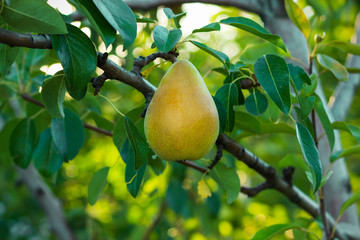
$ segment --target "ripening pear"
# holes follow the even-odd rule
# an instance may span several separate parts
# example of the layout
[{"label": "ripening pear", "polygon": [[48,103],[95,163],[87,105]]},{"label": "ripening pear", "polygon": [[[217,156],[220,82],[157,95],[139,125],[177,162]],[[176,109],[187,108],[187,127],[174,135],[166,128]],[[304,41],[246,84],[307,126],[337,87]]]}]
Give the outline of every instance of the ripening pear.
[{"label": "ripening pear", "polygon": [[212,148],[219,134],[219,120],[216,106],[200,74],[190,61],[184,60],[177,60],[169,69],[162,79],[161,82],[150,103],[145,118],[145,134],[148,142],[153,151],[161,158],[168,161],[189,160],[196,160],[205,156]]}]

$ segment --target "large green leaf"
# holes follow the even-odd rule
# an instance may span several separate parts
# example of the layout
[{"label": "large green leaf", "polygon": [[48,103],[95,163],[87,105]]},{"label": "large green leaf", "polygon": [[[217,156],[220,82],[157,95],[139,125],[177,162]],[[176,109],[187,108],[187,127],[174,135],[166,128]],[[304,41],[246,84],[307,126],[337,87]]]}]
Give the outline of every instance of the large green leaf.
[{"label": "large green leaf", "polygon": [[224,188],[227,193],[227,203],[229,204],[235,201],[237,198],[239,194],[240,190],[240,180],[238,175],[237,174],[235,169],[226,167],[225,165],[221,163],[217,163],[214,168],[210,171],[210,175],[218,184]]},{"label": "large green leaf", "polygon": [[4,79],[5,76],[8,72],[11,66],[15,60],[19,53],[19,49],[21,48],[15,47],[11,47],[8,45],[4,44],[0,44],[0,77],[1,75]]},{"label": "large green leaf", "polygon": [[0,16],[11,26],[21,31],[28,32],[32,32],[46,34],[66,34],[67,30],[64,22],[59,13],[54,9],[45,2],[47,1],[39,0],[33,0],[29,1],[19,0],[11,0],[9,5],[5,5],[3,10]]},{"label": "large green leaf", "polygon": [[263,228],[256,233],[255,234],[251,239],[252,240],[264,240],[271,239],[275,236],[286,231],[291,229],[298,228],[298,226],[290,223],[285,223],[287,224],[277,224],[273,225]]},{"label": "large green leaf", "polygon": [[100,35],[104,42],[107,48],[110,44],[114,42],[116,34],[116,30],[113,28],[96,7],[92,1],[86,0],[77,0],[77,2],[85,16],[86,16],[94,28],[96,32]]},{"label": "large green leaf", "polygon": [[284,59],[275,55],[265,55],[258,59],[254,66],[255,74],[259,82],[269,96],[279,108],[282,112],[288,115],[290,110],[291,105],[290,90],[289,86],[290,80],[289,70],[287,65]]},{"label": "large green leaf", "polygon": [[126,133],[133,149],[134,155],[134,159],[135,163],[134,164],[135,170],[137,170],[145,163],[148,156],[148,151],[149,147],[145,139],[141,136],[133,122],[127,117],[125,115],[124,120],[124,121]]},{"label": "large green leaf", "polygon": [[62,156],[66,157],[66,160],[70,160],[74,158],[78,153],[84,143],[85,133],[82,121],[80,119],[77,114],[66,108],[64,109],[65,117],[60,119],[53,118],[51,122],[51,132],[55,146]]},{"label": "large green leaf", "polygon": [[349,75],[345,67],[340,63],[336,60],[328,56],[322,54],[318,54],[317,57],[319,63],[325,68],[332,72],[338,80],[343,81],[347,81],[349,77]]},{"label": "large green leaf", "polygon": [[36,169],[45,175],[50,175],[56,173],[61,167],[63,163],[64,158],[58,151],[53,143],[53,141],[50,128],[46,128],[40,135],[39,140],[35,149],[33,153],[33,159]]},{"label": "large green leaf", "polygon": [[223,133],[225,130],[227,119],[227,113],[225,109],[223,104],[215,97],[213,97],[213,99],[215,103],[217,110],[219,118],[219,125],[220,129],[219,130],[219,134]]},{"label": "large green leaf", "polygon": [[306,16],[300,7],[292,0],[285,0],[285,8],[287,13],[289,17],[292,21],[300,30],[304,35],[307,39],[309,37],[310,31],[310,24]]},{"label": "large green leaf", "polygon": [[65,80],[65,76],[63,71],[57,72],[54,76],[47,79],[43,82],[41,94],[42,94],[42,98],[46,109],[49,111],[52,116],[56,118],[60,118],[64,117],[63,104],[65,96],[66,91]]},{"label": "large green leaf", "polygon": [[302,89],[304,84],[311,85],[311,80],[307,73],[304,70],[304,69],[298,66],[294,66],[293,64],[288,64],[289,72],[290,70],[290,75],[298,91]]},{"label": "large green leaf", "polygon": [[357,202],[358,201],[360,201],[360,192],[356,192],[358,193],[355,193],[347,200],[343,203],[341,207],[339,212],[339,216],[341,216],[346,210],[349,207],[353,204]]},{"label": "large green leaf", "polygon": [[313,188],[315,193],[318,189],[321,183],[322,175],[321,164],[318,151],[315,145],[314,139],[313,138],[311,134],[306,127],[299,123],[297,123],[296,126],[296,131],[298,140],[306,162],[310,168],[312,176],[313,182]]},{"label": "large green leaf", "polygon": [[138,170],[135,170],[135,157],[134,152],[129,140],[127,139],[123,145],[121,152],[121,155],[123,159],[126,163],[125,174],[125,180],[129,193],[135,198],[137,195],[140,189],[145,172],[147,164],[147,160]]},{"label": "large green leaf", "polygon": [[53,46],[55,50],[64,69],[66,77],[65,81],[67,89],[70,95],[77,100],[79,100],[85,96],[86,90],[87,85],[91,79],[92,75],[95,71],[97,63],[97,55],[94,46],[89,38],[79,29],[73,26],[68,24],[67,26],[69,34],[63,35],[52,35],[51,37]]},{"label": "large green leaf", "polygon": [[282,39],[278,35],[274,35],[269,32],[264,28],[257,23],[250,19],[243,17],[229,17],[229,18],[221,20],[220,23],[221,23],[233,26],[246,31],[264,39],[268,41],[287,52],[286,46],[285,45]]},{"label": "large green leaf", "polygon": [[230,66],[230,60],[228,56],[222,52],[218,51],[207,46],[199,42],[191,40],[190,42],[192,43],[199,48],[204,51],[208,53],[216,58],[220,61],[222,62],[226,69],[227,70],[229,70]]},{"label": "large green leaf", "polygon": [[220,89],[218,89],[215,96],[219,101],[223,105],[226,112],[226,121],[225,130],[229,132],[233,131],[235,119],[235,113],[233,108],[238,102],[238,90],[235,84],[229,83],[223,85]]},{"label": "large green leaf", "polygon": [[108,173],[110,168],[109,167],[105,167],[101,169],[94,174],[88,186],[88,202],[92,205],[94,205],[96,202],[101,193],[105,187],[106,186]]},{"label": "large green leaf", "polygon": [[261,129],[261,123],[258,118],[244,111],[241,111],[238,106],[234,107],[235,115],[235,124],[236,128],[255,133],[260,133]]},{"label": "large green leaf", "polygon": [[331,123],[325,110],[322,102],[319,96],[315,95],[315,102],[314,106],[317,114],[321,122],[327,136],[331,150],[332,150],[335,142],[335,137],[333,129]]},{"label": "large green leaf", "polygon": [[155,44],[159,51],[164,52],[168,52],[172,50],[180,40],[182,35],[182,31],[179,29],[171,29],[170,32],[167,28],[158,25],[154,28],[153,35],[155,43]]},{"label": "large green leaf", "polygon": [[254,115],[259,115],[265,112],[267,108],[268,104],[268,103],[267,99],[265,95],[257,91],[254,91],[256,92],[251,94],[246,98],[245,102],[245,106],[248,112]]},{"label": "large green leaf", "polygon": [[105,18],[111,25],[115,29],[119,32],[123,40],[123,50],[126,50],[135,40],[137,33],[137,27],[136,18],[134,14],[130,8],[121,0],[92,0],[95,5]]},{"label": "large green leaf", "polygon": [[193,33],[204,32],[219,31],[220,31],[220,24],[217,22],[213,23],[212,23],[198,29],[195,29],[191,32]]},{"label": "large green leaf", "polygon": [[14,160],[15,164],[22,168],[27,168],[30,163],[32,157],[33,151],[36,145],[36,130],[35,125],[33,119],[29,118],[25,118],[18,123],[15,128],[10,137],[9,148],[10,146],[10,153]]},{"label": "large green leaf", "polygon": [[346,123],[347,122],[335,121],[337,122],[333,122],[332,125],[333,129],[336,129],[345,131],[349,133],[360,143],[360,130],[357,126]]}]

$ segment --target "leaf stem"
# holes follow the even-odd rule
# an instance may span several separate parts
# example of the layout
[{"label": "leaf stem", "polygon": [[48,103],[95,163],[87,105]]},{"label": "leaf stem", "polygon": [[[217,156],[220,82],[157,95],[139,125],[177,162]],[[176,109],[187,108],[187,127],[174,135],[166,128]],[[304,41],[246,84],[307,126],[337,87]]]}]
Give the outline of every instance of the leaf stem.
[{"label": "leaf stem", "polygon": [[106,97],[101,94],[98,94],[99,96],[103,98],[110,103],[115,110],[123,117],[125,117],[125,115],[117,109],[115,105]]}]

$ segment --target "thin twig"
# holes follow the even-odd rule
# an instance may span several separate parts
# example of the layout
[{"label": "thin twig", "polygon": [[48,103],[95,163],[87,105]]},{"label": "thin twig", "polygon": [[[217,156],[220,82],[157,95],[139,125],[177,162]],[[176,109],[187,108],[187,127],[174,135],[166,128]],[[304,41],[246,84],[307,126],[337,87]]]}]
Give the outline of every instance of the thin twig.
[{"label": "thin twig", "polygon": [[241,192],[245,194],[249,197],[253,197],[255,196],[262,191],[265,191],[263,190],[274,188],[274,184],[269,181],[266,181],[256,186],[251,188],[247,187],[241,187]]},{"label": "thin twig", "polygon": [[209,171],[210,170],[218,163],[221,158],[223,154],[223,148],[224,148],[222,144],[220,142],[216,141],[217,151],[217,153],[214,159],[208,167]]},{"label": "thin twig", "polygon": [[178,54],[177,52],[167,52],[169,53],[161,52],[156,52],[145,57],[141,56],[135,58],[133,65],[133,70],[131,71],[138,75],[141,75],[141,70],[147,65],[153,61],[157,58],[163,58],[163,59],[171,61],[173,64],[177,59],[175,58],[179,55]]}]

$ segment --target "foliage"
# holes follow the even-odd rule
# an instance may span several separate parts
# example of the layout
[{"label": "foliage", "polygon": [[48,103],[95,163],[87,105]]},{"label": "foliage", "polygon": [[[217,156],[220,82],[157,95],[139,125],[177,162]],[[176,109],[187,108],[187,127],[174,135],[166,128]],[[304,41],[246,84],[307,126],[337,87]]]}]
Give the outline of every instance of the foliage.
[{"label": "foliage", "polygon": [[[354,189],[358,192],[342,206],[339,216],[359,199],[360,180],[358,176],[360,167],[354,156],[360,153],[359,141],[360,137],[357,95],[346,122],[331,120],[326,109],[326,105],[314,91],[320,80],[323,86],[326,100],[331,99],[334,85],[339,81],[347,81],[351,73],[344,65],[347,54],[360,55],[360,46],[348,42],[354,30],[355,13],[344,17],[345,12],[359,6],[349,0],[342,8],[329,1],[285,1],[286,12],[306,38],[316,74],[303,63],[292,56],[281,37],[270,33],[259,20],[258,16],[228,7],[216,7],[217,12],[205,26],[191,25],[191,32],[184,23],[190,12],[196,10],[190,6],[184,13],[178,8],[161,8],[135,14],[123,0],[97,1],[74,0],[68,2],[85,17],[78,25],[72,24],[71,15],[61,14],[42,0],[32,1],[25,4],[13,0],[1,2],[0,19],[1,28],[21,33],[50,34],[53,49],[41,49],[17,48],[0,43],[0,185],[4,194],[0,198],[0,236],[10,239],[52,238],[54,234],[49,232],[44,214],[39,215],[39,208],[28,193],[14,187],[16,179],[14,164],[24,170],[32,163],[63,203],[69,225],[79,239],[140,239],[164,202],[166,210],[151,234],[154,239],[217,239],[222,237],[232,239],[265,239],[275,235],[285,238],[314,239],[321,236],[322,222],[316,221],[306,212],[286,201],[278,192],[267,190],[253,198],[247,198],[240,191],[242,186],[254,186],[262,182],[258,175],[225,151],[215,167],[207,169],[216,153],[216,146],[206,157],[194,163],[208,170],[204,173],[177,163],[167,163],[154,154],[145,140],[142,114],[145,101],[141,93],[131,87],[116,81],[106,81],[101,90],[101,96],[93,96],[92,82],[102,74],[97,53],[107,51],[111,60],[130,72],[132,63],[138,55],[146,56],[156,52],[179,53],[179,58],[188,58],[201,72],[217,106],[220,119],[220,130],[279,170],[291,165],[296,167],[292,182],[313,199],[317,199],[317,192],[332,175],[322,168],[317,144],[318,138],[326,137],[332,150],[335,144],[335,130],[341,130],[343,149],[332,153],[330,162],[346,156]],[[146,79],[156,87],[169,65],[163,60],[147,67]],[[320,137],[316,135],[310,120],[316,112],[325,131]],[[110,133],[112,139],[83,127],[85,122]],[[325,39],[314,41],[314,36],[325,31]],[[305,14],[300,6],[312,8],[313,13]],[[338,38],[337,31],[348,31]]]}]

